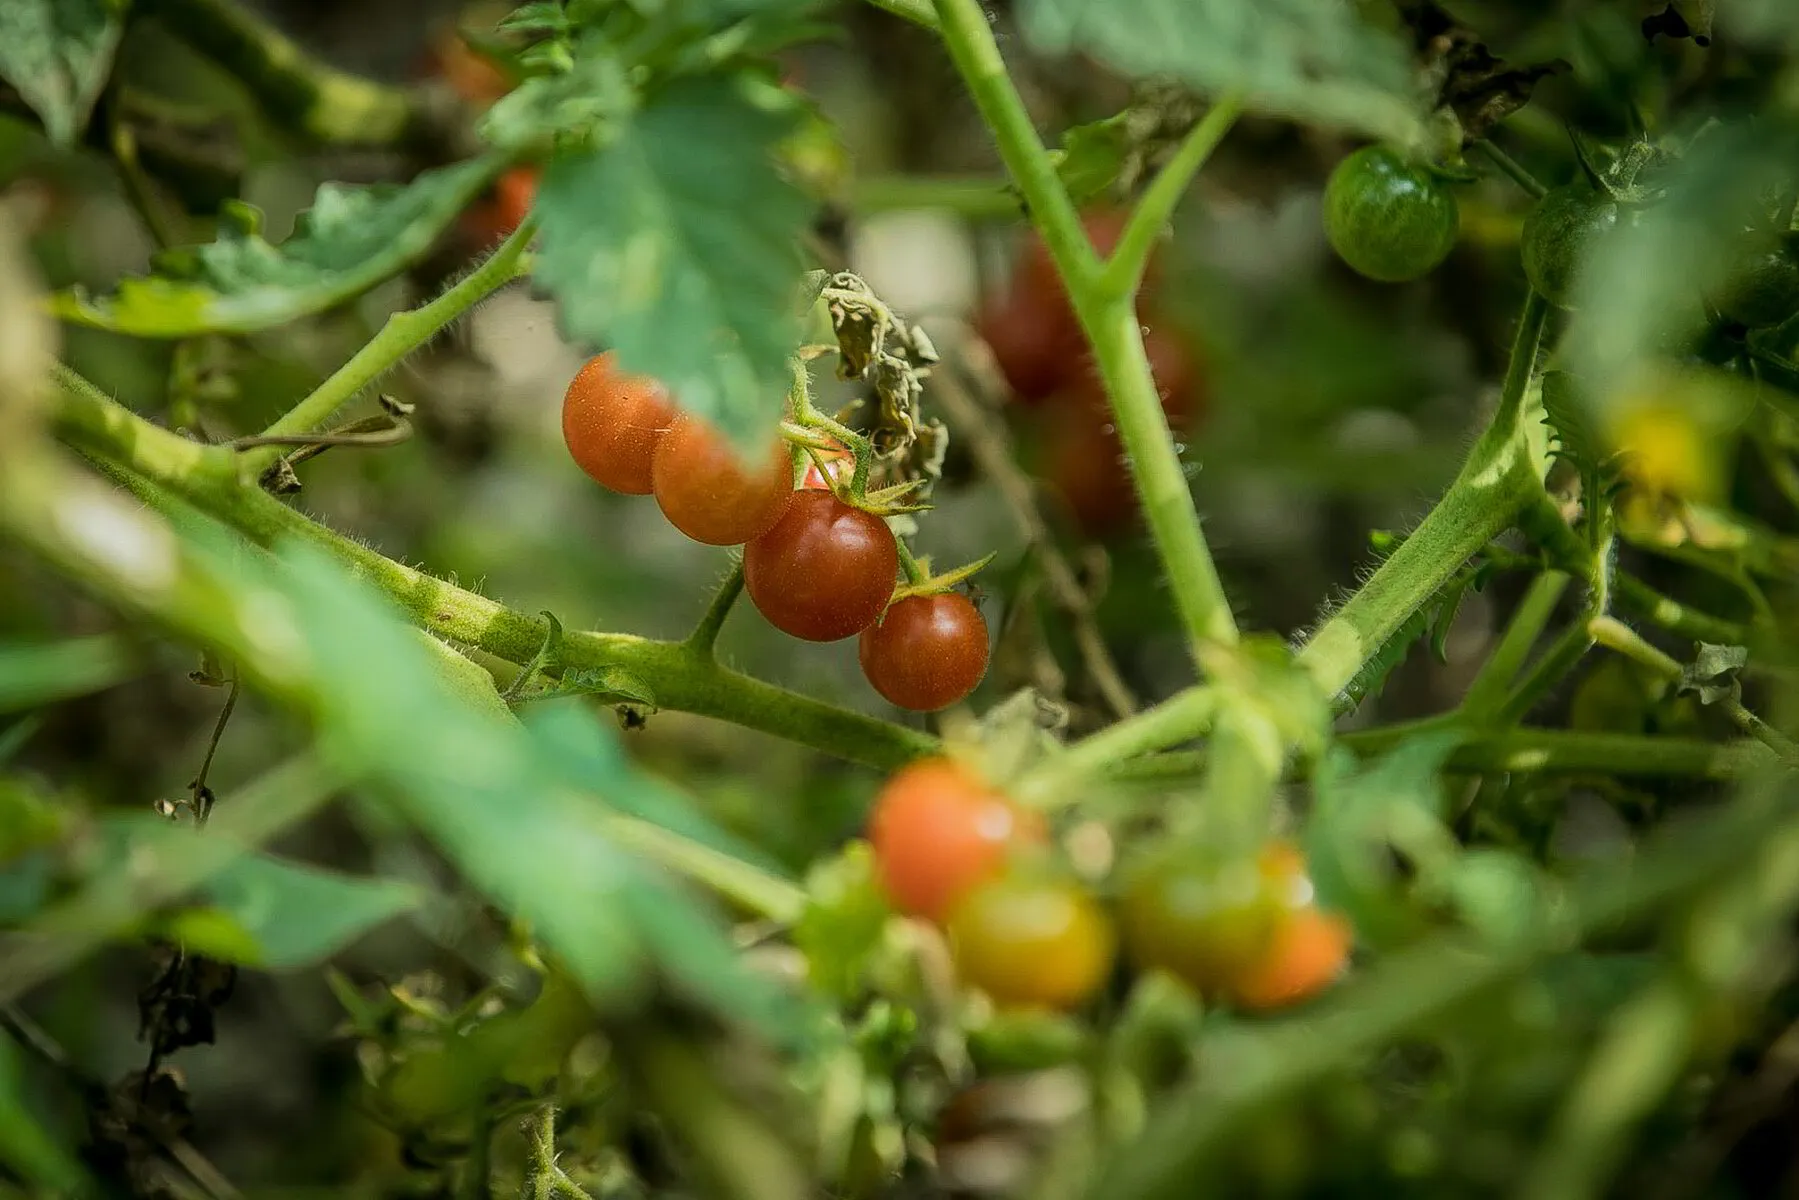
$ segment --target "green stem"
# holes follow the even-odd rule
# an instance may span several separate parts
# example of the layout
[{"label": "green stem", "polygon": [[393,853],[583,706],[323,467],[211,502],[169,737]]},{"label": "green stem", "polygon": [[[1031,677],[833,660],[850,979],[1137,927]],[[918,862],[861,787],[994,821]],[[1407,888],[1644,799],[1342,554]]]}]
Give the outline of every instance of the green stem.
[{"label": "green stem", "polygon": [[1164,165],[1131,212],[1110,259],[1103,268],[1099,294],[1112,298],[1135,296],[1157,241],[1192,181],[1235,122],[1242,109],[1242,96],[1234,91],[1220,98],[1205,116],[1189,130],[1168,162]]},{"label": "green stem", "polygon": [[[1450,753],[1445,770],[1465,774],[1614,775],[1649,778],[1735,779],[1772,760],[1766,745],[1751,739],[1721,744],[1697,740],[1545,729],[1524,728],[1472,735]],[[1108,765],[1105,776],[1120,781],[1153,781],[1197,778],[1203,773],[1207,755],[1197,750],[1148,755]],[[1446,719],[1435,719],[1342,734],[1337,743],[1363,758],[1383,754],[1406,738],[1451,725]]]},{"label": "green stem", "polygon": [[[190,442],[123,409],[77,375],[63,369],[55,417],[60,436],[80,450],[155,485],[148,494],[171,493],[265,546],[287,537],[304,539],[334,555],[355,573],[388,594],[411,621],[444,638],[481,649],[517,664],[529,663],[545,643],[549,624],[399,563],[311,521],[255,487],[241,483],[231,451]],[[724,668],[681,644],[620,634],[566,633],[559,661],[561,669],[620,670],[651,687],[657,707],[713,717],[791,740],[848,760],[886,769],[936,749],[936,740],[923,733],[799,695]]]},{"label": "green stem", "polygon": [[[430,302],[418,308],[389,316],[381,331],[311,393],[261,433],[265,439],[315,433],[364,388],[495,291],[521,276],[520,259],[536,230],[536,218],[527,218],[499,245],[481,266]],[[252,472],[259,476],[282,456],[279,446],[261,446],[245,451],[242,458]]]},{"label": "green stem", "polygon": [[938,16],[929,0],[867,0],[873,7],[886,11],[928,31],[938,32],[940,28]]},{"label": "green stem", "polygon": [[729,574],[721,584],[695,628],[683,644],[690,650],[708,658],[714,657],[716,643],[725,622],[742,592],[744,584],[742,556],[736,556]]},{"label": "green stem", "polygon": [[1470,685],[1461,706],[1461,711],[1477,721],[1500,702],[1540,636],[1571,579],[1560,571],[1548,571],[1536,578],[1515,612],[1500,642]]},{"label": "green stem", "polygon": [[[1234,644],[1239,634],[1207,545],[1143,345],[1141,327],[1131,298],[1109,295],[1103,283],[1103,268],[1003,61],[979,0],[934,0],[946,46],[995,140],[1002,159],[1025,200],[1033,221],[1062,279],[1093,349],[1153,540],[1161,558],[1197,662],[1212,657],[1211,646]],[[1195,138],[1189,157],[1210,148]]]},{"label": "green stem", "polygon": [[989,177],[936,177],[887,175],[858,180],[852,186],[848,205],[853,212],[867,214],[895,211],[940,210],[952,212],[969,219],[1005,219],[1018,217],[1024,211],[1021,198],[1004,179]]},{"label": "green stem", "polygon": [[1524,168],[1489,139],[1481,138],[1474,143],[1485,155],[1533,199],[1540,199],[1546,194],[1547,188]]},{"label": "green stem", "polygon": [[1622,920],[1665,908],[1736,873],[1774,831],[1794,819],[1793,801],[1773,804],[1751,796],[1699,824],[1657,832],[1629,861],[1594,869],[1570,894],[1572,923],[1551,922],[1538,938],[1502,948],[1477,949],[1462,935],[1442,934],[1385,958],[1380,965],[1307,1010],[1301,1018],[1254,1028],[1220,1028],[1197,1051],[1214,1068],[1161,1105],[1142,1136],[1114,1150],[1094,1171],[1088,1194],[1099,1200],[1168,1200],[1195,1195],[1195,1181],[1212,1178],[1212,1167],[1250,1120],[1353,1066],[1395,1038],[1521,974],[1543,956],[1564,951],[1574,936],[1617,926]]},{"label": "green stem", "polygon": [[1630,575],[1618,573],[1613,577],[1617,603],[1671,632],[1696,640],[1723,644],[1744,645],[1750,640],[1751,631],[1741,624],[1723,619],[1693,608],[1661,593]]},{"label": "green stem", "polygon": [[1521,720],[1559,683],[1572,672],[1595,642],[1590,629],[1590,617],[1583,617],[1560,635],[1533,667],[1515,686],[1490,716],[1489,721],[1496,726],[1514,724]]},{"label": "green stem", "polygon": [[1205,731],[1216,709],[1217,695],[1211,687],[1197,686],[1184,690],[1164,702],[1076,742],[1029,774],[1016,786],[1018,795],[1029,802],[1052,805],[1057,797],[1082,787],[1085,778],[1113,772],[1133,758],[1193,739]]},{"label": "green stem", "polygon": [[804,910],[807,894],[800,888],[738,859],[654,824],[623,815],[608,815],[605,821],[608,833],[619,845],[632,849],[667,869],[704,886],[759,917],[785,925],[795,922]]},{"label": "green stem", "polygon": [[440,132],[423,94],[353,76],[313,59],[285,35],[232,0],[150,0],[145,6],[170,32],[229,71],[283,127],[311,142],[345,146],[389,147],[413,144],[429,139]]},{"label": "green stem", "polygon": [[1492,423],[1476,444],[1461,472],[1435,507],[1343,607],[1317,629],[1298,653],[1298,660],[1325,692],[1336,696],[1419,608],[1429,601],[1470,556],[1507,528],[1543,486],[1528,465],[1522,425],[1523,401],[1532,375],[1547,313],[1547,303],[1533,293],[1525,302],[1499,404]]}]

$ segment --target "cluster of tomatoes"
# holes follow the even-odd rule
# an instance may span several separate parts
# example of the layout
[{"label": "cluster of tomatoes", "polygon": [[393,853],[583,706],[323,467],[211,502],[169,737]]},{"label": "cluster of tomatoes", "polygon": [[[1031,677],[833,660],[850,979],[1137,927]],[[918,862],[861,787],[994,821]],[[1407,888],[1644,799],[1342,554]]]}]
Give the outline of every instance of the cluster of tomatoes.
[{"label": "cluster of tomatoes", "polygon": [[1345,969],[1352,938],[1347,921],[1317,905],[1301,854],[1286,842],[1270,842],[1257,857],[1220,857],[1176,847],[1125,869],[1113,912],[1055,859],[1044,818],[988,784],[971,767],[947,756],[913,762],[889,778],[871,814],[869,833],[881,885],[895,910],[934,922],[945,930],[960,978],[1005,1008],[1076,1009],[1099,992],[1113,973],[1121,928],[1126,955],[1139,970],[1166,970],[1205,996],[1249,1011],[1295,1004],[1328,987]]},{"label": "cluster of tomatoes", "polygon": [[885,519],[852,503],[844,479],[853,460],[842,448],[807,459],[796,485],[795,453],[780,435],[771,436],[765,451],[747,461],[705,419],[682,411],[658,380],[622,372],[610,351],[587,362],[566,390],[562,415],[563,436],[573,459],[594,481],[619,494],[653,496],[668,522],[689,538],[712,546],[743,546],[743,586],[756,607],[775,628],[806,641],[833,642],[858,634],[861,669],[874,689],[895,705],[916,711],[936,711],[962,701],[984,677],[989,655],[987,626],[976,605],[961,592],[895,585],[900,561],[898,542]]},{"label": "cluster of tomatoes", "polygon": [[[1018,403],[1043,410],[1048,418],[1041,471],[1082,533],[1095,538],[1113,532],[1135,518],[1137,501],[1128,474],[1119,468],[1124,451],[1111,421],[1108,399],[1066,291],[1044,243],[1033,233],[1024,247],[1005,290],[985,300],[975,324]],[[1138,315],[1146,321],[1145,348],[1167,417],[1174,428],[1190,433],[1204,413],[1205,397],[1199,362],[1189,343],[1160,319],[1156,309],[1157,264],[1153,259],[1138,299]],[[1083,214],[1084,227],[1097,252],[1109,256],[1122,233],[1126,216],[1111,208],[1093,208]]]}]

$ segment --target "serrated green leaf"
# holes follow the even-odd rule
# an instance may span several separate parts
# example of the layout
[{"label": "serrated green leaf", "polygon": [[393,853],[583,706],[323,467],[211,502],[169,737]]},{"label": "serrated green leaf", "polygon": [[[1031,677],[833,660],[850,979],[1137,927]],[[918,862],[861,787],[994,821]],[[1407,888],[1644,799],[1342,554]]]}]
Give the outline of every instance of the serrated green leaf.
[{"label": "serrated green leaf", "polygon": [[109,74],[123,26],[123,5],[105,0],[8,0],[0,5],[0,78],[11,84],[41,120],[49,140],[64,148],[74,145],[88,124],[89,116]]},{"label": "serrated green leaf", "polygon": [[637,114],[606,147],[557,157],[547,168],[537,199],[543,230],[535,277],[557,300],[564,330],[573,340],[613,348],[622,368],[661,379],[686,410],[709,420],[745,449],[770,435],[789,382],[787,363],[799,330],[788,303],[801,274],[796,242],[812,206],[776,171],[773,150],[792,127],[792,112],[754,106],[736,80],[710,78],[678,81]]},{"label": "serrated green leaf", "polygon": [[411,884],[386,879],[360,878],[290,862],[268,854],[241,858],[214,877],[205,890],[216,909],[247,936],[257,955],[253,960],[237,959],[246,965],[285,970],[319,963],[381,924],[420,905],[425,895]]},{"label": "serrated green leaf", "polygon": [[1735,698],[1741,693],[1737,676],[1748,660],[1748,650],[1742,646],[1699,643],[1694,662],[1683,669],[1680,690],[1697,695],[1701,703],[1709,705],[1720,700]]},{"label": "serrated green leaf", "polygon": [[1122,112],[1105,119],[1069,128],[1064,134],[1056,165],[1057,173],[1071,197],[1078,203],[1097,197],[1109,189],[1118,176],[1130,146],[1128,127],[1129,112]]},{"label": "serrated green leaf", "polygon": [[110,688],[140,673],[144,666],[122,638],[112,635],[98,635],[44,644],[0,643],[0,712],[14,712]]},{"label": "serrated green leaf", "polygon": [[1598,488],[1609,473],[1610,449],[1596,427],[1592,408],[1576,377],[1566,371],[1548,371],[1542,375],[1541,402],[1554,438],[1554,453],[1570,462],[1585,481]]},{"label": "serrated green leaf", "polygon": [[1172,77],[1212,96],[1241,89],[1251,109],[1329,127],[1347,128],[1408,145],[1419,135],[1424,107],[1404,47],[1395,37],[1364,22],[1347,0],[1112,0],[1102,5],[1088,0],[1029,0],[1020,6],[1024,36],[1042,53],[1089,55],[1132,77]]},{"label": "serrated green leaf", "polygon": [[655,707],[656,701],[650,686],[637,674],[620,667],[605,667],[593,669],[576,668],[564,672],[558,687],[545,696],[582,695],[603,696]]},{"label": "serrated green leaf", "polygon": [[[612,125],[628,118],[638,101],[624,65],[596,38],[557,73],[531,77],[500,99],[482,116],[477,129],[487,143],[511,151],[532,147],[553,137],[603,141]],[[549,47],[534,48],[548,54]]]},{"label": "serrated green leaf", "polygon": [[145,338],[182,338],[218,333],[245,334],[277,327],[344,303],[420,260],[430,251],[443,231],[507,165],[506,156],[495,154],[422,173],[408,184],[322,184],[311,208],[298,217],[293,234],[278,246],[261,237],[259,212],[238,204],[222,215],[224,227],[216,241],[158,257],[153,275],[124,279],[110,295],[91,297],[79,286],[50,297],[51,312],[65,321]]}]

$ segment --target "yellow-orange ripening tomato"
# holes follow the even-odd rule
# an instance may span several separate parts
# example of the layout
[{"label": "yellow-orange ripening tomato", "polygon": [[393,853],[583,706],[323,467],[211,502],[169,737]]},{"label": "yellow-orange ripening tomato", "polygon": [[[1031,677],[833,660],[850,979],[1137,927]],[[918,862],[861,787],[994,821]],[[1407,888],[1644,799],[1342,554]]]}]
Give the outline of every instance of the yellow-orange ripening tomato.
[{"label": "yellow-orange ripening tomato", "polygon": [[1231,980],[1228,991],[1237,1006],[1253,1010],[1267,1010],[1298,1003],[1326,989],[1344,973],[1352,940],[1351,927],[1343,917],[1309,904],[1293,911],[1276,926],[1273,939],[1264,957]]},{"label": "yellow-orange ripening tomato", "polygon": [[1009,873],[978,886],[952,908],[948,923],[949,941],[960,978],[983,991],[1000,1007],[1070,1009],[1082,1004],[1105,983],[1114,962],[1116,939],[1108,919],[1086,891],[1070,880]]},{"label": "yellow-orange ripening tomato", "polygon": [[784,442],[774,437],[763,457],[745,462],[719,432],[692,414],[682,414],[659,441],[652,457],[652,490],[666,519],[686,536],[701,543],[722,546],[743,544],[769,531],[786,512],[793,495],[791,462]]},{"label": "yellow-orange ripening tomato", "polygon": [[622,494],[647,495],[652,491],[652,460],[655,447],[674,423],[678,409],[665,388],[653,378],[623,373],[618,369],[615,355],[608,352],[590,360],[576,375],[565,393],[561,426],[570,454],[583,471],[601,485]]},{"label": "yellow-orange ripening tomato", "polygon": [[1148,864],[1133,873],[1121,896],[1121,918],[1130,955],[1141,968],[1163,968],[1205,995],[1227,993],[1233,984],[1263,961],[1289,912],[1310,903],[1311,890],[1300,855],[1288,843],[1274,842],[1255,857],[1208,857],[1202,854],[1176,854]]},{"label": "yellow-orange ripening tomato", "polygon": [[878,876],[888,899],[898,911],[939,922],[960,898],[1002,870],[1015,843],[1042,841],[1048,836],[1041,817],[986,785],[968,768],[948,758],[931,758],[910,764],[891,776],[877,799],[869,822],[869,838],[874,850]]}]

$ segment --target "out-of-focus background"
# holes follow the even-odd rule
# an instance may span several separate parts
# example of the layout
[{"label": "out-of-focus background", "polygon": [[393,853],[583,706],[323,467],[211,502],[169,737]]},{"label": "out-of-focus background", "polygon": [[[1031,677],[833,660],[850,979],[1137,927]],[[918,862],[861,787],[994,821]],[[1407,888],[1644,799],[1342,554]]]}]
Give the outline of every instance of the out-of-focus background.
[{"label": "out-of-focus background", "polygon": [[[1323,179],[1354,142],[1252,117],[1239,124],[1180,210],[1159,263],[1152,324],[1194,360],[1183,437],[1195,495],[1231,597],[1252,628],[1296,635],[1368,567],[1370,530],[1405,530],[1450,479],[1491,404],[1523,287],[1516,245],[1526,197],[1502,175],[1459,186],[1464,235],[1446,266],[1416,284],[1379,285],[1356,276],[1328,251],[1319,219]],[[672,530],[651,500],[602,492],[570,462],[558,426],[563,389],[586,355],[561,340],[551,306],[520,285],[501,292],[381,385],[416,408],[417,437],[393,450],[329,452],[306,468],[303,509],[393,556],[571,626],[678,638],[699,618],[730,559]],[[885,181],[900,177],[994,176],[997,158],[939,46],[921,32],[874,8],[843,5],[831,22],[838,35],[791,55],[790,77],[841,131],[845,204],[822,239],[977,381],[995,379],[970,331],[983,303],[1005,290],[1023,239],[1016,216],[911,208]],[[217,1018],[216,1043],[175,1057],[192,1090],[194,1142],[231,1178],[301,1185],[346,1177],[373,1137],[344,1101],[357,1081],[352,1045],[329,1037],[344,1013],[320,975],[244,972]],[[323,319],[244,339],[185,344],[178,366],[201,404],[170,412],[171,346],[65,326],[67,360],[129,406],[216,439],[257,431],[355,350],[392,310],[418,303],[473,260],[479,237],[452,238],[426,267]],[[1138,696],[1165,697],[1192,678],[1146,537],[1112,495],[1123,470],[1112,447],[1055,399],[1025,405],[988,393],[1037,481],[1060,548],[1096,595],[1099,627]],[[856,830],[876,774],[725,724],[665,711],[625,738],[629,749],[796,871]],[[140,809],[183,792],[208,744],[223,693],[190,682],[191,656],[163,647],[157,669],[123,686],[48,709],[15,764],[93,809]],[[1043,606],[1037,565],[1012,515],[948,418],[953,448],[916,544],[944,566],[998,554],[980,579],[995,655],[976,708],[1031,684],[1067,702],[1077,730],[1104,715],[1081,660]],[[50,286],[84,283],[97,290],[146,267],[155,244],[112,171],[95,156],[55,152],[26,124],[0,120],[0,182]],[[378,179],[406,166],[377,156],[292,155],[225,76],[148,22],[126,40],[121,76],[171,102],[223,113],[246,164],[244,198],[262,210],[271,237],[287,229],[323,179]],[[496,11],[417,0],[257,0],[298,43],[347,70],[396,81],[429,78],[458,22],[490,26]],[[93,1078],[111,1079],[142,1064],[136,999],[149,968],[141,952],[102,954],[31,1001],[32,1015]],[[744,671],[811,695],[921,727],[930,719],[893,710],[862,680],[852,643],[804,644],[778,634],[747,604],[726,625],[720,652]],[[1515,592],[1505,578],[1465,601],[1437,657],[1420,647],[1354,719],[1363,723],[1435,712],[1459,698]],[[1468,6],[1499,53],[1525,61],[1579,51],[1661,72],[1682,47],[1645,48],[1630,6],[1581,6],[1578,40],[1516,15],[1531,6]],[[390,979],[428,970],[452,993],[481,969],[458,958],[481,913],[451,910],[377,931],[337,959],[346,980]],[[1116,112],[1130,91],[1090,63],[1031,63],[998,3],[991,7],[1042,128],[1053,130]],[[0,551],[0,630],[47,637],[110,628],[112,620],[18,554]],[[441,870],[417,844],[339,808],[281,844],[291,854],[404,876]],[[1504,135],[1515,156],[1553,182],[1574,169],[1558,117],[1580,112],[1580,89],[1553,78]],[[280,759],[297,735],[246,694],[219,746],[211,777],[221,793]]]}]

